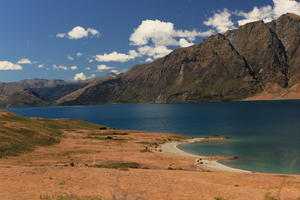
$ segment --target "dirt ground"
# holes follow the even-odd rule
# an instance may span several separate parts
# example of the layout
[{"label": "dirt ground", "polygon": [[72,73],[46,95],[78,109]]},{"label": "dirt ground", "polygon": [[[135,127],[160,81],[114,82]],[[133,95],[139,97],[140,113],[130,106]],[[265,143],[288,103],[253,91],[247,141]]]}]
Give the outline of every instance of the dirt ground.
[{"label": "dirt ground", "polygon": [[218,197],[228,200],[263,200],[270,196],[278,197],[282,200],[295,200],[300,197],[300,176],[294,175],[288,175],[253,173],[226,172],[214,171],[200,166],[196,166],[193,158],[173,155],[161,152],[159,145],[168,141],[181,140],[184,136],[169,134],[148,133],[136,131],[114,130],[99,130],[95,131],[81,130],[64,131],[64,136],[59,144],[48,147],[41,147],[32,152],[16,157],[11,157],[0,159],[0,200],[41,200],[44,195],[71,194],[78,196],[96,196],[104,200],[118,199],[125,200],[213,200]]}]

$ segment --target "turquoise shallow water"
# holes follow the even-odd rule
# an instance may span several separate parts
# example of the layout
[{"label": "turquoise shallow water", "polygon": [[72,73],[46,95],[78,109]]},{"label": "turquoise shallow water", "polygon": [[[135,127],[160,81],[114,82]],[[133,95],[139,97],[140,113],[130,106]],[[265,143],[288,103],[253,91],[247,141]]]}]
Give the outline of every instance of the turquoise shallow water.
[{"label": "turquoise shallow water", "polygon": [[300,101],[263,101],[261,102],[231,102],[213,103],[181,104],[120,104],[110,105],[51,107],[8,109],[16,113],[27,116],[53,118],[75,118],[95,123],[102,124],[120,129],[131,129],[158,132],[167,132],[185,134],[194,137],[203,137],[213,135],[222,135],[234,138],[234,140],[212,143],[183,145],[179,147],[186,151],[202,155],[229,155],[240,156],[237,160],[223,162],[232,167],[262,172],[291,173],[300,174]]},{"label": "turquoise shallow water", "polygon": [[222,161],[221,163],[232,167],[246,170],[253,171],[271,173],[279,173],[296,174],[300,174],[299,162],[300,160],[299,147],[299,143],[300,137],[296,137],[292,139],[288,138],[289,139],[281,138],[254,138],[234,139],[226,141],[210,142],[201,143],[193,144],[185,144],[178,147],[186,152],[193,153],[199,155],[212,156],[219,155],[234,156],[238,156],[240,159],[226,161]]}]

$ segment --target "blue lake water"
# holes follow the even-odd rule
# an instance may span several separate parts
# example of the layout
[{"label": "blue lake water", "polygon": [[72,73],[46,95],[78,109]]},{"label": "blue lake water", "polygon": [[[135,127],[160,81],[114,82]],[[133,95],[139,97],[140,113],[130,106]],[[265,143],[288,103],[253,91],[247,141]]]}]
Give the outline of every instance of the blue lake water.
[{"label": "blue lake water", "polygon": [[248,170],[263,172],[291,173],[300,174],[300,101],[262,101],[260,102],[233,102],[211,103],[183,104],[125,104],[82,106],[23,108],[8,110],[18,114],[26,116],[52,118],[75,118],[120,129],[129,129],[142,130],[156,132],[167,132],[185,134],[194,137],[200,137],[214,135],[222,135],[234,138],[228,141],[181,145],[180,148],[188,152],[203,155],[229,155],[240,156],[237,160],[223,162],[230,166]]}]

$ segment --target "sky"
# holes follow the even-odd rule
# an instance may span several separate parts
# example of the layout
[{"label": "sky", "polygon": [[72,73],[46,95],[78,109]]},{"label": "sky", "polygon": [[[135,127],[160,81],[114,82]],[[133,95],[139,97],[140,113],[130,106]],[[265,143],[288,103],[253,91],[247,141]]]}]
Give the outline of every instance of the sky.
[{"label": "sky", "polygon": [[34,78],[53,79],[62,79],[68,81],[84,80],[98,76],[102,76],[110,72],[119,73],[128,71],[133,65],[151,62],[170,53],[174,49],[200,43],[204,39],[214,34],[223,33],[230,29],[234,29],[249,22],[260,20],[268,22],[288,12],[300,15],[300,0],[294,0],[165,0],[42,0],[0,0],[0,82],[8,82]]}]

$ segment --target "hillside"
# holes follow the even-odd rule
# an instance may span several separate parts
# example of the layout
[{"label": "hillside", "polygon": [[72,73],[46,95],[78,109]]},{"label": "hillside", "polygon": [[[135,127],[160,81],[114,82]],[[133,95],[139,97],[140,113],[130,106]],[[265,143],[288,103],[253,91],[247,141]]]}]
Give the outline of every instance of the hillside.
[{"label": "hillside", "polygon": [[90,80],[83,82],[84,81],[71,82],[67,82],[63,80],[56,80],[36,79],[30,79],[12,83],[14,84],[29,90],[39,95],[39,97],[48,102],[53,102],[62,97],[85,86],[87,85]]},{"label": "hillside", "polygon": [[15,114],[0,110],[0,158],[8,156],[13,156],[34,150],[38,146],[47,146],[55,144],[59,142],[63,134],[63,130],[74,129],[83,129],[94,130],[98,129],[103,126],[91,124],[79,120],[63,119],[56,120],[37,118],[31,118],[15,115]]},{"label": "hillside", "polygon": [[68,95],[72,99],[64,97],[56,102],[61,105],[116,103],[158,103],[181,102],[224,101],[251,99],[279,99],[300,98],[300,92],[299,88],[300,80],[300,17],[293,14],[287,14],[270,23],[265,23],[261,21],[253,22],[222,34],[213,35],[198,45],[175,50],[165,57],[148,64],[134,66],[128,73],[120,74],[115,78],[89,86]]},{"label": "hillside", "polygon": [[29,90],[14,84],[6,83],[0,83],[0,107],[25,107],[40,106],[44,106],[49,105],[49,103],[43,100],[35,93]]}]

